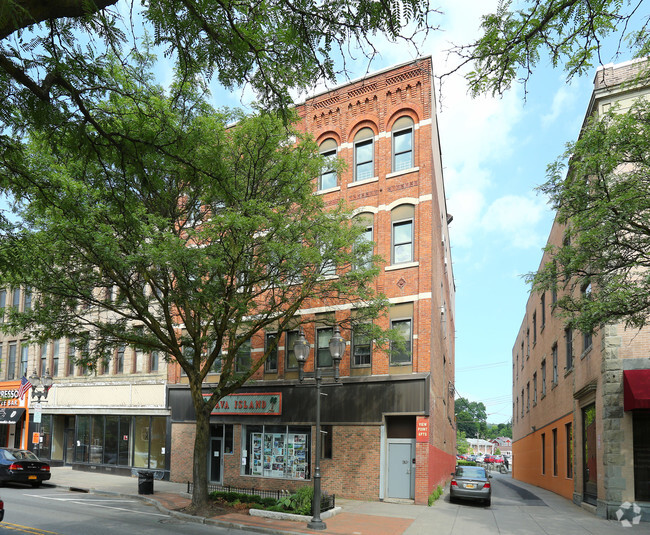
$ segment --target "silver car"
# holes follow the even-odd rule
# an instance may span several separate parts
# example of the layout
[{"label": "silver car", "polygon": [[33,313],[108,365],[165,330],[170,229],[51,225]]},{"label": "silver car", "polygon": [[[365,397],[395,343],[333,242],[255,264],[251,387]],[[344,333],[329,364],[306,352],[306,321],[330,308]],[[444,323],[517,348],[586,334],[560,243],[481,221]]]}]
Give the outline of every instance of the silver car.
[{"label": "silver car", "polygon": [[491,476],[487,474],[485,468],[477,466],[456,466],[456,472],[451,474],[452,478],[450,486],[450,501],[452,502],[458,498],[477,500],[482,501],[489,506],[491,503],[491,487],[490,480]]}]

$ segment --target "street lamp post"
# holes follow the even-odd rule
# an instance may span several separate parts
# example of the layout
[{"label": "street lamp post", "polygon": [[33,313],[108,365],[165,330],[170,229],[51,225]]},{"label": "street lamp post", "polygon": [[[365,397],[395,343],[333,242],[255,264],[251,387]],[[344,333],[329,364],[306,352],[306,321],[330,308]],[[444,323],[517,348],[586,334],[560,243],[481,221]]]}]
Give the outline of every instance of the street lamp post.
[{"label": "street lamp post", "polygon": [[[53,379],[48,370],[46,370],[42,377],[38,376],[35,369],[29,379],[32,386],[32,395],[31,393],[32,400],[35,396],[37,399],[37,403],[41,403],[41,398],[47,399],[48,392],[53,383]],[[39,438],[38,447],[38,452],[40,456],[41,445],[40,438],[41,425],[39,416],[38,426],[37,430]]]},{"label": "street lamp post", "polygon": [[[326,530],[326,525],[320,518],[321,500],[321,476],[320,471],[321,449],[321,395],[321,391],[322,373],[316,361],[314,377],[316,385],[316,440],[315,463],[313,474],[314,494],[312,506],[312,518],[306,527],[316,530]],[[329,348],[334,366],[334,382],[340,385],[339,364],[345,350],[346,342],[340,334],[340,328],[336,326],[332,337],[329,343]],[[301,384],[304,380],[304,365],[311,350],[301,327],[298,338],[294,345],[294,352],[299,365],[299,378]]]}]

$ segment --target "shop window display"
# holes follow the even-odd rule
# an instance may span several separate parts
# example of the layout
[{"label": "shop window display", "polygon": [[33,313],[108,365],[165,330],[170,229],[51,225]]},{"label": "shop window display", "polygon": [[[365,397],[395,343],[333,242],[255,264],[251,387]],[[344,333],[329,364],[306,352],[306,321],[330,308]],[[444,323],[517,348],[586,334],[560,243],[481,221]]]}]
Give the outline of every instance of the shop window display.
[{"label": "shop window display", "polygon": [[278,426],[247,426],[244,431],[245,440],[242,455],[245,459],[245,463],[242,467],[243,474],[261,477],[291,479],[310,479],[310,427]]}]

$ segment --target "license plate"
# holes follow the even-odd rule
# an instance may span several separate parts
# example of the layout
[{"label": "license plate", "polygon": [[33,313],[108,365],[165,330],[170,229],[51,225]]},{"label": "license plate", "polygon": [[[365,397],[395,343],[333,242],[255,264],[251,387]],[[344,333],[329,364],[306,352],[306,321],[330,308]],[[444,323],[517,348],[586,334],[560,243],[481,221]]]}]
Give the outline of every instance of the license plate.
[{"label": "license plate", "polygon": [[474,484],[467,484],[466,483],[465,488],[472,489],[476,487],[476,485]]},{"label": "license plate", "polygon": [[32,480],[36,480],[37,478],[37,476],[33,475],[27,477],[29,478],[27,479]]}]

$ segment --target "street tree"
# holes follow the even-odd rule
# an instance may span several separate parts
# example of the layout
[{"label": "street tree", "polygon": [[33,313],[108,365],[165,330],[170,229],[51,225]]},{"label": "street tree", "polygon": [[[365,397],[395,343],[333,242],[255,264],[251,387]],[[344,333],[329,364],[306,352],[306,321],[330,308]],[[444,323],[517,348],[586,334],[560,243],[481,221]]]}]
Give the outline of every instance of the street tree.
[{"label": "street tree", "polygon": [[[372,282],[378,271],[372,248],[343,205],[325,208],[321,196],[314,195],[313,181],[323,165],[315,143],[273,113],[259,111],[251,116],[211,109],[199,85],[180,82],[171,93],[153,83],[153,57],[135,54],[124,65],[116,59],[106,65],[113,90],[92,102],[93,124],[83,126],[63,120],[55,130],[49,123],[25,131],[25,137],[12,139],[0,156],[0,185],[13,196],[13,216],[3,224],[0,245],[0,285],[31,287],[34,295],[30,311],[11,310],[2,328],[6,331],[26,333],[34,342],[74,336],[81,351],[79,363],[91,372],[109,361],[116,345],[128,345],[147,351],[156,351],[179,364],[187,376],[196,419],[193,474],[194,483],[193,506],[200,507],[207,502],[207,453],[210,415],[218,400],[240,388],[262,365],[278,340],[256,359],[241,350],[267,328],[280,332],[299,325],[297,311],[316,302],[326,306],[354,304],[358,323],[372,322],[385,308],[385,300],[374,292]],[[220,369],[219,384],[205,385],[206,376],[213,369]]]},{"label": "street tree", "polygon": [[[601,0],[594,2],[587,0],[523,0],[517,3],[510,0],[501,0],[495,13],[484,15],[482,19],[480,37],[472,43],[454,46],[451,51],[461,60],[453,72],[461,70],[466,66],[471,66],[467,76],[470,92],[474,95],[485,93],[501,95],[515,83],[527,83],[540,61],[549,61],[555,67],[561,67],[567,72],[567,81],[574,77],[592,73],[594,66],[609,61],[604,58],[610,54],[641,58],[650,54],[650,45],[648,24],[650,17],[642,10],[643,0]],[[613,40],[615,44],[612,50],[605,47]]]},{"label": "street tree", "polygon": [[486,421],[487,417],[486,408],[482,402],[472,402],[462,397],[455,400],[455,413],[457,430],[465,433],[466,437],[471,438],[476,438],[480,433],[484,435],[487,429],[487,425]]},{"label": "street tree", "polygon": [[560,290],[556,306],[566,318],[568,324],[584,332],[592,332],[605,322],[622,321],[629,327],[644,327],[650,318],[650,137],[650,102],[641,99],[623,114],[614,108],[601,118],[591,118],[577,141],[568,145],[564,158],[549,166],[548,181],[539,189],[550,198],[557,213],[556,220],[567,227],[562,244],[546,246],[551,259],[529,278],[535,291]]},{"label": "street tree", "polygon": [[[605,323],[621,321],[630,327],[643,327],[650,317],[649,236],[648,202],[650,170],[646,156],[650,138],[648,104],[641,102],[627,110],[613,110],[600,120],[592,118],[583,129],[577,142],[570,144],[559,160],[548,166],[547,182],[538,189],[548,196],[557,213],[558,222],[566,225],[567,237],[561,245],[547,247],[552,259],[539,272],[528,275],[533,291],[564,290],[554,307],[565,316],[565,322],[589,334]],[[612,57],[643,58],[650,55],[649,17],[642,0],[605,0],[594,2],[583,0],[527,0],[517,4],[502,0],[496,12],[483,17],[481,36],[474,43],[454,47],[460,61],[458,69],[472,65],[467,78],[471,94],[489,93],[500,96],[516,82],[527,83],[540,62],[549,60],[554,67],[563,67],[569,80],[573,77],[591,73],[596,65],[610,61]],[[640,64],[638,76],[629,85],[647,84],[650,79],[650,70],[647,64]]]}]

